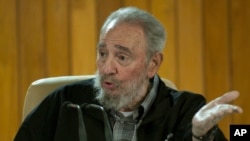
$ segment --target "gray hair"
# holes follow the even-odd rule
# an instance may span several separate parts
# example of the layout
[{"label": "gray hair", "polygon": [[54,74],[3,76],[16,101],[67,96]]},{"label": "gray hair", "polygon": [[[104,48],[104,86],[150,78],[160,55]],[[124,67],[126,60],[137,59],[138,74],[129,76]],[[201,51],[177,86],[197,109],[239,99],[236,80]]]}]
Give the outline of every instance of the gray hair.
[{"label": "gray hair", "polygon": [[157,52],[161,52],[164,48],[166,40],[166,33],[164,28],[160,22],[148,12],[141,10],[135,7],[126,7],[117,10],[110,14],[110,15],[106,20],[103,25],[101,29],[101,35],[103,34],[108,26],[112,21],[116,20],[116,24],[123,23],[127,23],[136,24],[142,27],[143,30],[146,37],[147,43],[147,48],[146,52],[147,56],[148,59],[152,57],[153,54]]}]

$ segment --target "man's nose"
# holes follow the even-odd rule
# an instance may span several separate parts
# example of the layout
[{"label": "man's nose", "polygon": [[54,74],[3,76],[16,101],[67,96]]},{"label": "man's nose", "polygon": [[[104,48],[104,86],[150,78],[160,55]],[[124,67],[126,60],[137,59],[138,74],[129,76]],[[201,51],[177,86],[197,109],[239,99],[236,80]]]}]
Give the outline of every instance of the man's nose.
[{"label": "man's nose", "polygon": [[103,68],[104,73],[107,74],[114,74],[118,71],[117,70],[114,58],[109,57],[105,62]]}]

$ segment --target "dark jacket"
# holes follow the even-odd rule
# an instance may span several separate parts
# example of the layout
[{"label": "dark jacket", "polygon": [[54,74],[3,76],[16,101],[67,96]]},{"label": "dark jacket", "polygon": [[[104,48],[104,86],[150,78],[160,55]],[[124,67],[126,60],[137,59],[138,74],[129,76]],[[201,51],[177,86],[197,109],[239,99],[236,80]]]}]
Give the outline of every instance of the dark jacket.
[{"label": "dark jacket", "polygon": [[[94,99],[95,95],[95,91],[93,87],[94,79],[89,79],[69,85],[63,87],[53,92],[34,110],[28,116],[22,124],[15,138],[15,141],[51,141],[55,140],[60,141],[79,141],[79,130],[81,131],[79,118],[83,118],[86,130],[88,141],[105,141],[105,127],[103,115],[100,111],[96,110],[87,109],[85,105],[92,104],[100,104]],[[137,131],[138,141],[164,141],[169,134],[173,134],[172,141],[192,141],[191,128],[191,122],[194,115],[205,103],[204,97],[200,95],[187,92],[174,90],[168,87],[160,79],[157,95],[155,100],[147,114],[142,121],[141,125]],[[215,138],[216,141],[222,141],[226,140],[220,131],[220,129]],[[80,106],[82,114],[77,108],[66,106],[72,103]]]}]

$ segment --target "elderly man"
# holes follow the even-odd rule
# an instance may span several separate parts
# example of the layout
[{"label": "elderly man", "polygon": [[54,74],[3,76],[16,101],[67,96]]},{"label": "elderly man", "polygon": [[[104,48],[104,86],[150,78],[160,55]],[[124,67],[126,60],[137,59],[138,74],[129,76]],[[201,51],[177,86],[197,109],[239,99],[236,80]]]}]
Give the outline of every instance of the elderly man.
[{"label": "elderly man", "polygon": [[238,97],[238,92],[234,91],[226,94],[216,99],[205,105],[205,100],[203,96],[188,92],[174,90],[166,86],[157,73],[163,59],[162,51],[165,44],[165,31],[162,25],[150,14],[142,10],[132,7],[125,7],[114,12],[109,16],[101,29],[99,41],[97,48],[97,71],[96,78],[82,81],[62,87],[52,93],[25,119],[16,136],[15,141],[73,141],[77,140],[84,141],[166,141],[175,140],[173,141],[191,140],[195,141],[204,140],[210,140],[221,141],[226,140],[223,134],[218,128],[217,124],[225,115],[242,112],[241,108],[234,105],[227,104]]}]

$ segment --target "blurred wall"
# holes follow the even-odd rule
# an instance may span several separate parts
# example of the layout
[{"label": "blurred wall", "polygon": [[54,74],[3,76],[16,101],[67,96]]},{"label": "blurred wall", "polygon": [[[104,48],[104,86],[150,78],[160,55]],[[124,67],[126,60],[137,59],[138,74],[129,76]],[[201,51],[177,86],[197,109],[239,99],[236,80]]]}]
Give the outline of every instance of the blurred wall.
[{"label": "blurred wall", "polygon": [[1,80],[0,107],[1,114],[0,119],[0,136],[2,141],[8,141],[12,140],[21,122],[22,107],[26,91],[30,83],[38,78],[67,75],[94,74],[96,67],[95,63],[96,47],[100,26],[108,15],[113,11],[124,6],[136,6],[150,12],[158,18],[164,25],[168,33],[168,41],[164,52],[165,58],[159,73],[162,76],[170,79],[177,85],[179,89],[192,91],[203,94],[209,101],[227,91],[235,89],[241,91],[241,97],[233,103],[243,106],[245,113],[241,115],[229,116],[219,124],[228,138],[229,136],[229,124],[233,123],[250,124],[249,104],[247,103],[250,98],[249,92],[250,82],[249,76],[250,72],[250,1],[248,0],[21,0],[0,0],[0,76]]}]

